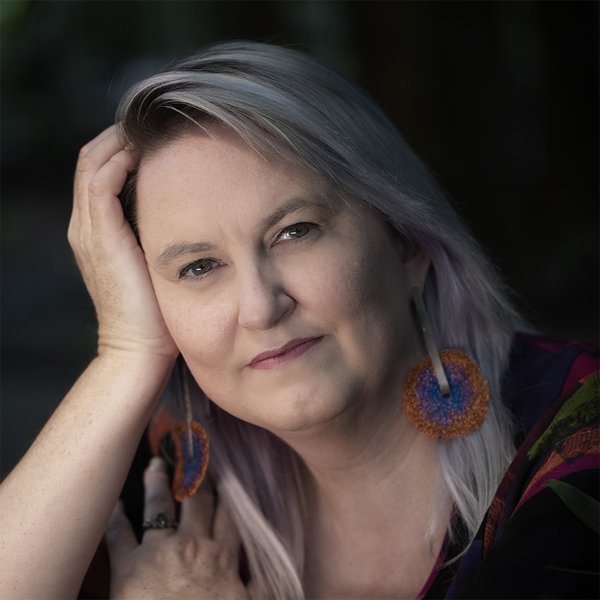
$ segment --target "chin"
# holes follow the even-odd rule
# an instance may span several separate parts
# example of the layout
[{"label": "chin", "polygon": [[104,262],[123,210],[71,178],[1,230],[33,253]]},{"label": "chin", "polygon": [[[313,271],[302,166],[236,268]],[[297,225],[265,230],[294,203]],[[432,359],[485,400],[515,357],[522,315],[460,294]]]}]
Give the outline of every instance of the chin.
[{"label": "chin", "polygon": [[349,404],[348,396],[340,394],[340,390],[327,390],[335,393],[328,393],[324,390],[314,390],[313,393],[305,393],[291,395],[282,391],[278,396],[272,397],[271,407],[263,413],[264,417],[256,420],[255,424],[268,430],[282,438],[287,434],[296,434],[316,432],[335,421],[348,410]]},{"label": "chin", "polygon": [[331,370],[326,376],[313,372],[308,376],[305,371],[300,375],[287,372],[283,378],[277,377],[269,381],[262,380],[259,386],[255,381],[250,386],[244,385],[230,388],[226,394],[222,388],[213,390],[208,386],[203,388],[209,397],[224,410],[239,419],[265,429],[280,437],[285,437],[285,433],[315,432],[333,422],[344,414],[348,414],[349,410],[359,399],[361,387],[358,381],[346,372]]}]

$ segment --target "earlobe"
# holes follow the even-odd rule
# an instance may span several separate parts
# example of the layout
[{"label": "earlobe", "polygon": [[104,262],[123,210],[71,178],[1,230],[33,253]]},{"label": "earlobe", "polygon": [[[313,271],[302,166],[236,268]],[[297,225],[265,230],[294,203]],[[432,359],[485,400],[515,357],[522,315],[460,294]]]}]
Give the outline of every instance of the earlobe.
[{"label": "earlobe", "polygon": [[416,253],[404,263],[406,268],[409,281],[418,285],[421,290],[424,290],[425,282],[431,266],[431,261],[429,257],[422,249],[418,248]]}]

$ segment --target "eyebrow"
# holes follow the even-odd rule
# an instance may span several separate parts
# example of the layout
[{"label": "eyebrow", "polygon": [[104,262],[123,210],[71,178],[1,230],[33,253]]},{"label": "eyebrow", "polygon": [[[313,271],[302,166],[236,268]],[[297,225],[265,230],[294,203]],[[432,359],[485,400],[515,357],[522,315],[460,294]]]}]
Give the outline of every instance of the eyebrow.
[{"label": "eyebrow", "polygon": [[[324,199],[301,197],[297,197],[286,201],[260,222],[261,231],[265,231],[271,228],[287,215],[303,208],[314,208],[323,209],[332,214],[337,212],[333,206]],[[167,246],[161,253],[157,259],[157,263],[158,267],[166,267],[170,262],[186,254],[197,254],[215,251],[216,246],[210,243],[199,242],[195,243],[179,242]]]},{"label": "eyebrow", "polygon": [[173,260],[187,254],[210,252],[216,248],[213,244],[205,243],[192,243],[180,242],[168,246],[162,251],[157,260],[157,265],[160,267],[165,267]]},{"label": "eyebrow", "polygon": [[336,212],[332,205],[322,198],[296,197],[285,202],[276,209],[261,222],[262,231],[269,229],[276,224],[287,215],[303,208],[312,208],[325,209],[329,212],[332,213]]}]

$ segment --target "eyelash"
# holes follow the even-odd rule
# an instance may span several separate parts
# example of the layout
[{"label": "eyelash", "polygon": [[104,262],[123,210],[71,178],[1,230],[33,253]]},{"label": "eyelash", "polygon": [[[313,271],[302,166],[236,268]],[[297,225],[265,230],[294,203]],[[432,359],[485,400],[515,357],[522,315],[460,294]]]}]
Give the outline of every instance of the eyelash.
[{"label": "eyelash", "polygon": [[[179,272],[179,279],[200,279],[205,277],[217,266],[221,265],[218,260],[207,258],[203,258],[192,262],[182,268]],[[276,236],[274,244],[283,242],[290,243],[295,243],[310,234],[313,230],[318,229],[318,224],[307,222],[300,222],[284,228]],[[211,265],[208,271],[194,275],[186,274],[194,269],[201,268],[202,264],[207,264]],[[306,228],[302,235],[292,234],[293,231],[303,230],[300,228]],[[282,239],[285,233],[293,235],[287,239]]]},{"label": "eyelash", "polygon": [[[314,229],[318,229],[318,225],[314,223],[308,222],[300,222],[284,228],[279,233],[276,237],[276,242],[274,243],[279,243],[281,241],[287,241],[294,242],[305,237]],[[286,240],[282,240],[282,236],[287,232],[290,232],[295,229],[301,228],[306,226],[307,230],[304,234],[297,236],[293,236]]]},{"label": "eyelash", "polygon": [[[220,264],[217,260],[204,258],[203,259],[199,259],[189,264],[182,268],[179,272],[179,279],[193,279],[191,278],[199,279],[204,277],[213,270],[214,267]],[[201,273],[197,275],[188,275],[186,274],[196,268],[200,268],[203,263],[207,263],[211,264],[211,268],[207,272]]]}]

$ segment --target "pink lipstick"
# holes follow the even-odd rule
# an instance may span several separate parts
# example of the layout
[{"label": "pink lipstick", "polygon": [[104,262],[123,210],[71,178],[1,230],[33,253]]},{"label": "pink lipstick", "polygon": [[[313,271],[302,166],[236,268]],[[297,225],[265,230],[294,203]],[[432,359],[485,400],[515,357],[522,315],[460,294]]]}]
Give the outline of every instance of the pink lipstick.
[{"label": "pink lipstick", "polygon": [[304,338],[297,338],[290,341],[279,348],[263,352],[254,357],[248,366],[254,369],[275,369],[288,363],[303,355],[319,342],[320,342],[323,336],[318,337]]}]

